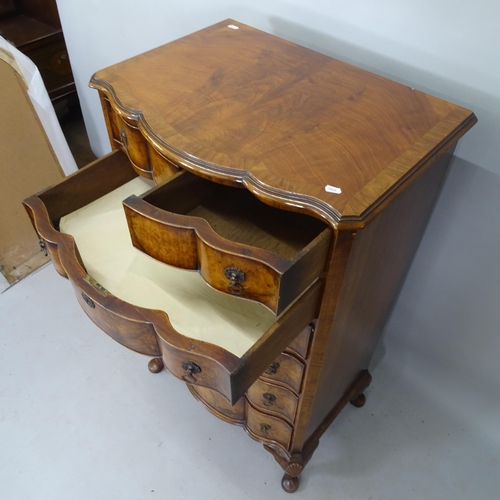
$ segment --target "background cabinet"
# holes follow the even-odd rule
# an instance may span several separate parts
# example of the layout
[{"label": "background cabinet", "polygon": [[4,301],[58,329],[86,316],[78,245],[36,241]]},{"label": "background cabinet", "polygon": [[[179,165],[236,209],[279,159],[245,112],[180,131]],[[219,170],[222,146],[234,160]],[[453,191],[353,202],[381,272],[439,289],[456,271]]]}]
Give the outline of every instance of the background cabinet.
[{"label": "background cabinet", "polygon": [[50,97],[52,101],[71,96],[76,91],[74,81],[55,0],[0,0],[0,35],[11,43],[33,61],[39,69]]}]

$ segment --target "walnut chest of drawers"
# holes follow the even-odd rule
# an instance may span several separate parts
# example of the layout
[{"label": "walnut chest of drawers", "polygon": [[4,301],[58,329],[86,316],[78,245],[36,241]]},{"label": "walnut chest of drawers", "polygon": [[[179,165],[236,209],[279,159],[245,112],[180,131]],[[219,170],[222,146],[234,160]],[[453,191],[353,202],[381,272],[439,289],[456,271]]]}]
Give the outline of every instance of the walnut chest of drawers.
[{"label": "walnut chest of drawers", "polygon": [[223,22],[101,71],[92,77],[91,86],[99,91],[113,152],[58,184],[24,201],[43,246],[60,274],[71,280],[80,304],[91,319],[116,341],[151,358],[149,369],[155,373],[165,366],[216,416],[244,427],[251,437],[263,443],[285,471],[281,486],[290,493],[298,488],[300,474],[329,425],[348,402],[361,407],[365,400],[363,392],[372,379],[366,369],[440,190],[455,144],[477,120],[470,111],[235,22]]}]

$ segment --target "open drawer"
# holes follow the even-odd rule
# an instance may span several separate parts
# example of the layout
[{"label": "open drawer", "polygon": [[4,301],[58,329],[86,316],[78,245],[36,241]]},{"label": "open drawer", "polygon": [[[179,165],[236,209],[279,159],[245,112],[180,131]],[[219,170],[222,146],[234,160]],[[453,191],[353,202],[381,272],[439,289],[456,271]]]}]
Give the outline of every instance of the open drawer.
[{"label": "open drawer", "polygon": [[274,360],[315,317],[321,287],[320,280],[314,281],[289,308],[277,317],[261,304],[224,294],[208,286],[198,273],[169,266],[149,257],[132,246],[121,200],[133,195],[140,195],[154,188],[152,182],[138,176],[124,152],[116,151],[74,174],[59,184],[25,200],[25,205],[35,228],[51,256],[57,271],[72,282],[80,303],[89,317],[102,329],[120,343],[138,352],[154,356],[162,355],[165,365],[173,374],[186,382],[214,389],[224,395],[231,403],[235,403]]},{"label": "open drawer", "polygon": [[183,269],[198,270],[205,281],[221,292],[262,303],[278,316],[318,278],[324,268],[332,230],[321,221],[308,216],[277,209],[261,202],[246,189],[217,184],[182,170],[164,184],[140,197],[134,195],[124,201],[124,205],[133,245],[148,255],[164,263]]}]

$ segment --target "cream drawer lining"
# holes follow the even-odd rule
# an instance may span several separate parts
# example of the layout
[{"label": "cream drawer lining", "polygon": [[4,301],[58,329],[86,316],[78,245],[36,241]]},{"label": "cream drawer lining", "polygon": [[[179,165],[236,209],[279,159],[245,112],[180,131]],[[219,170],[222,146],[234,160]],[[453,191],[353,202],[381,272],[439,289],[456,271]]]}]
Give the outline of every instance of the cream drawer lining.
[{"label": "cream drawer lining", "polygon": [[124,199],[133,194],[141,195],[152,187],[152,183],[139,176],[119,188],[61,219],[60,231],[73,235],[88,273],[115,296],[136,306],[162,310],[168,314],[172,326],[180,333],[188,337],[218,345],[240,357],[270,328],[277,318],[262,305],[233,297],[210,288],[197,272],[178,269],[159,262],[144,254],[132,246],[122,203]]}]

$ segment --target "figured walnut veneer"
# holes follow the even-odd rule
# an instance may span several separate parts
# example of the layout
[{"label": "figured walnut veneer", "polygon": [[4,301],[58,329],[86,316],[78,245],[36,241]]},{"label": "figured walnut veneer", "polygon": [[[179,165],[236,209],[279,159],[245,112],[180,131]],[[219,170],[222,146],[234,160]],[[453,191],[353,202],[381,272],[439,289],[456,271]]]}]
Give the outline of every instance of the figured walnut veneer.
[{"label": "figured walnut veneer", "polygon": [[[164,366],[187,384],[192,394],[217,417],[243,427],[251,437],[262,443],[284,470],[282,486],[289,493],[299,488],[299,476],[329,425],[349,402],[360,408],[367,401],[364,392],[371,382],[368,365],[441,189],[455,144],[477,122],[473,112],[236,22],[230,19],[96,73],[90,82],[99,92],[113,153],[24,203],[59,272],[73,281],[81,306],[100,327],[122,344],[155,357],[149,368],[156,373]],[[200,272],[208,285],[227,293],[235,293],[237,301],[252,300],[272,316],[271,326],[239,357],[216,343],[190,337],[188,332],[175,330],[168,317],[175,312],[136,306],[118,297],[88,274],[74,238],[59,231],[60,220],[120,187],[138,175],[154,180],[156,188],[123,201],[133,246],[163,264]]]},{"label": "figured walnut veneer", "polygon": [[[139,147],[146,148],[148,144],[175,164],[221,182],[244,185],[266,202],[290,210],[313,213],[343,227],[360,228],[373,217],[410,182],[456,142],[477,121],[470,111],[318,53],[238,23],[237,31],[227,27],[233,21],[225,21],[98,72],[92,77],[91,86],[100,90],[112,109],[111,121],[120,121],[112,135],[117,140],[130,129],[130,123],[147,139]],[[325,192],[326,184],[342,189],[341,195]],[[145,158],[137,154],[138,142],[134,142],[131,156]],[[142,161],[140,168],[150,170]]]}]

